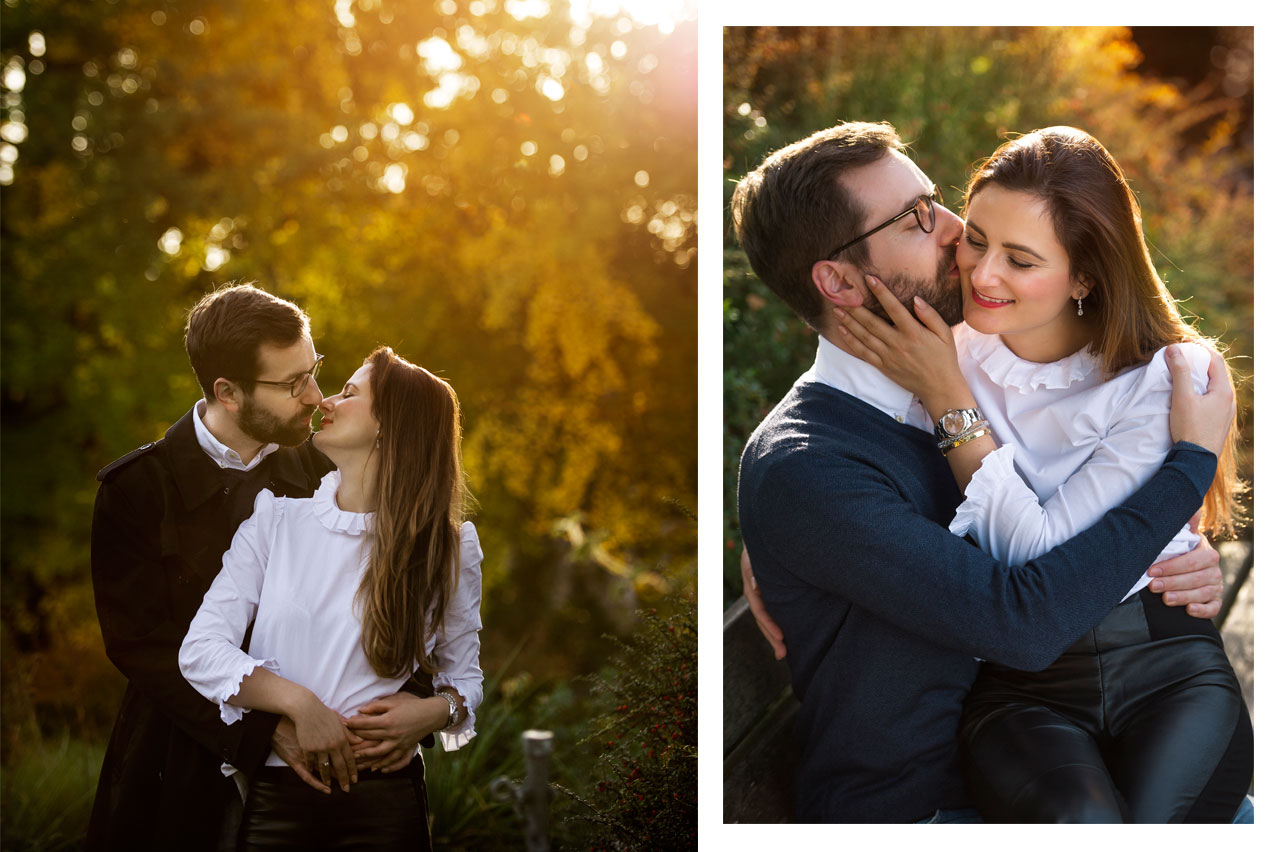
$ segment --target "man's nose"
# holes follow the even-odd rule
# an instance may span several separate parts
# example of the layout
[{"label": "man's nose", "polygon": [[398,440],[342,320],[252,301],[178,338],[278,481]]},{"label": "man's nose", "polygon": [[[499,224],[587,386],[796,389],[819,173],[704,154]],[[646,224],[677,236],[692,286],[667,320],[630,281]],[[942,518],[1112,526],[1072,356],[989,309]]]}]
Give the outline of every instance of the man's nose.
[{"label": "man's nose", "polygon": [[318,385],[318,380],[313,376],[308,376],[306,387],[299,398],[302,403],[308,405],[319,405],[324,401],[324,397]]},{"label": "man's nose", "polygon": [[941,205],[935,207],[936,222],[935,231],[942,245],[951,245],[957,243],[963,232],[963,222],[957,215]]}]

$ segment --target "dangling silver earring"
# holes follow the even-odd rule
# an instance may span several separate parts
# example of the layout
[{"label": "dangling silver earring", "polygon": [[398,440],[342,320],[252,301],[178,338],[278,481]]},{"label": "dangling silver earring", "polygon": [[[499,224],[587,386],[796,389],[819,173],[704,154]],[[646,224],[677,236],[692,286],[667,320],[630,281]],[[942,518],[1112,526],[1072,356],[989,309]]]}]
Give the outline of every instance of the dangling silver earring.
[{"label": "dangling silver earring", "polygon": [[380,430],[375,437],[375,449],[380,449]]},{"label": "dangling silver earring", "polygon": [[1084,315],[1082,303],[1082,298],[1077,298],[1077,316],[1082,316]]}]

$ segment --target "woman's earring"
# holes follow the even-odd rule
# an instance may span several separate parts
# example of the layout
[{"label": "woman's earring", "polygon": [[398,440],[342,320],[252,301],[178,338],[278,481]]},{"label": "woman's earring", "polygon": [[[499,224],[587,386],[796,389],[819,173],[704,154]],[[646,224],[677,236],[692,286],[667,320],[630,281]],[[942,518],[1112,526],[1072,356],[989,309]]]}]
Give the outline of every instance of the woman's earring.
[{"label": "woman's earring", "polygon": [[380,449],[380,431],[376,434],[375,441],[375,449]]},{"label": "woman's earring", "polygon": [[1082,298],[1077,298],[1077,316],[1082,316],[1084,315],[1082,303]]}]

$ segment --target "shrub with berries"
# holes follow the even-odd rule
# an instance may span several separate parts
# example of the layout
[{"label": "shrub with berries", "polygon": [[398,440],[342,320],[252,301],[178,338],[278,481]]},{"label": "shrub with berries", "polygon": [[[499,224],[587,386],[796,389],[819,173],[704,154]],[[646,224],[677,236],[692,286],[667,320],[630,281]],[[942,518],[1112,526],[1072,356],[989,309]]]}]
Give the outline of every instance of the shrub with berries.
[{"label": "shrub with berries", "polygon": [[662,618],[653,610],[641,614],[641,625],[627,642],[609,637],[619,647],[608,668],[590,678],[592,692],[606,709],[591,722],[590,732],[579,744],[597,753],[592,788],[584,795],[568,794],[586,813],[585,819],[591,823],[590,848],[600,850],[696,849],[697,842],[697,649],[696,604],[681,599],[672,615]]}]

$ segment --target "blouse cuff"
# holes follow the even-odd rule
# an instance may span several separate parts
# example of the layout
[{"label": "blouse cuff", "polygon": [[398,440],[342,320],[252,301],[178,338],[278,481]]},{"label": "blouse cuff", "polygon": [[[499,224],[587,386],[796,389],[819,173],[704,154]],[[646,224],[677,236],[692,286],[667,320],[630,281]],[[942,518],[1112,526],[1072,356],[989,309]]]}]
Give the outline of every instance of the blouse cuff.
[{"label": "blouse cuff", "polygon": [[1015,448],[1014,444],[1005,444],[984,457],[979,468],[974,474],[964,492],[964,500],[957,509],[955,517],[949,525],[950,532],[958,536],[964,536],[975,526],[980,526],[991,511],[991,505],[995,496],[1003,489],[1003,483],[1012,477],[1021,479],[1014,466]]},{"label": "blouse cuff", "polygon": [[454,727],[440,730],[436,732],[445,751],[456,751],[476,737],[474,708],[479,701],[473,700],[473,691],[465,682],[459,683],[447,672],[437,672],[433,679],[433,684],[437,692],[444,687],[454,688],[463,698],[463,712],[459,721]]},{"label": "blouse cuff", "polygon": [[231,725],[240,720],[243,716],[247,708],[242,707],[228,703],[228,699],[238,694],[244,678],[251,674],[256,668],[261,667],[273,673],[278,674],[280,670],[278,661],[273,658],[262,660],[256,660],[250,657],[246,657],[238,671],[225,680],[222,687],[217,693],[217,700],[222,721],[227,725]]}]

